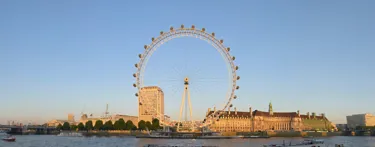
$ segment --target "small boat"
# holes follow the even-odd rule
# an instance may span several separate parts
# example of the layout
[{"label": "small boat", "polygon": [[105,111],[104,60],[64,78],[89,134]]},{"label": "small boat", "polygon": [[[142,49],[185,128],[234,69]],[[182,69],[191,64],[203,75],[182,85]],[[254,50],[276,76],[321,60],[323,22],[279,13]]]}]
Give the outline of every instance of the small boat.
[{"label": "small boat", "polygon": [[304,141],[298,144],[292,144],[290,141],[289,144],[286,144],[284,140],[283,143],[284,144],[275,144],[265,145],[262,147],[287,147],[291,146],[296,147],[313,147],[317,145],[324,145],[324,140],[312,139],[305,139]]},{"label": "small boat", "polygon": [[16,138],[12,136],[8,136],[2,139],[4,141],[13,142],[17,139]]}]

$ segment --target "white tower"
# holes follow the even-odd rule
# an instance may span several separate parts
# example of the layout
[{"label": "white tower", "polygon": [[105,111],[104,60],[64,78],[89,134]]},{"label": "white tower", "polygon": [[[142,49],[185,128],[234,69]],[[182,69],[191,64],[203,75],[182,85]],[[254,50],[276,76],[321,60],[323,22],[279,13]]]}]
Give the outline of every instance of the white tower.
[{"label": "white tower", "polygon": [[[180,127],[181,122],[181,118],[183,110],[185,103],[185,101],[188,101],[190,114],[191,124],[192,130],[193,128],[193,124],[192,113],[192,109],[190,97],[189,86],[189,81],[188,77],[185,77],[184,82],[184,90],[182,98],[182,100],[180,108],[179,119],[177,129],[178,132]],[[187,100],[186,98],[187,95]]]}]

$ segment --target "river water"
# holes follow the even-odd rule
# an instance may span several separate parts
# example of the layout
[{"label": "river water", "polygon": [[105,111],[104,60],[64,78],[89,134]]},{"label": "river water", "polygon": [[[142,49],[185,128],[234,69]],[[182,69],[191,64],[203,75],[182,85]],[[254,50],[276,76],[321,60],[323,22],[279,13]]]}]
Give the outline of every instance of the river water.
[{"label": "river water", "polygon": [[[25,135],[23,136],[16,136],[17,139],[16,142],[8,142],[0,141],[0,147],[142,147],[148,144],[168,145],[179,146],[208,146],[231,147],[260,147],[265,144],[269,144],[273,143],[280,144],[285,140],[288,144],[289,142],[296,143],[303,141],[303,138],[280,138],[256,139],[199,139],[195,140],[187,139],[140,139],[132,137],[62,137],[46,135]],[[375,137],[352,137],[338,136],[336,137],[330,137],[322,138],[330,147],[334,147],[334,144],[346,144],[346,147],[375,147]]]}]

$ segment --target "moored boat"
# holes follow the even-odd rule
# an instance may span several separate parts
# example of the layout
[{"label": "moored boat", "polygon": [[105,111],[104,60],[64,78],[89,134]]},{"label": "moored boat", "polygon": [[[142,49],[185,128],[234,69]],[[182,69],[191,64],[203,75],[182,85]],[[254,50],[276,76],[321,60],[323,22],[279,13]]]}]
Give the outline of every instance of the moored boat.
[{"label": "moored boat", "polygon": [[8,136],[4,138],[2,138],[3,141],[12,142],[13,142],[17,139],[13,136]]}]

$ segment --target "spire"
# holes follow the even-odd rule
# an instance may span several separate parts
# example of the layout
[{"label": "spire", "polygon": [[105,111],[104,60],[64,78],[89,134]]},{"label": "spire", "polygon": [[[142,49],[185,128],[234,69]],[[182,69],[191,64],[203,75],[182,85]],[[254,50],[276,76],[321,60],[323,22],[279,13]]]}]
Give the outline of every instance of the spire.
[{"label": "spire", "polygon": [[269,107],[269,114],[272,115],[273,115],[273,109],[271,101],[270,100]]}]

